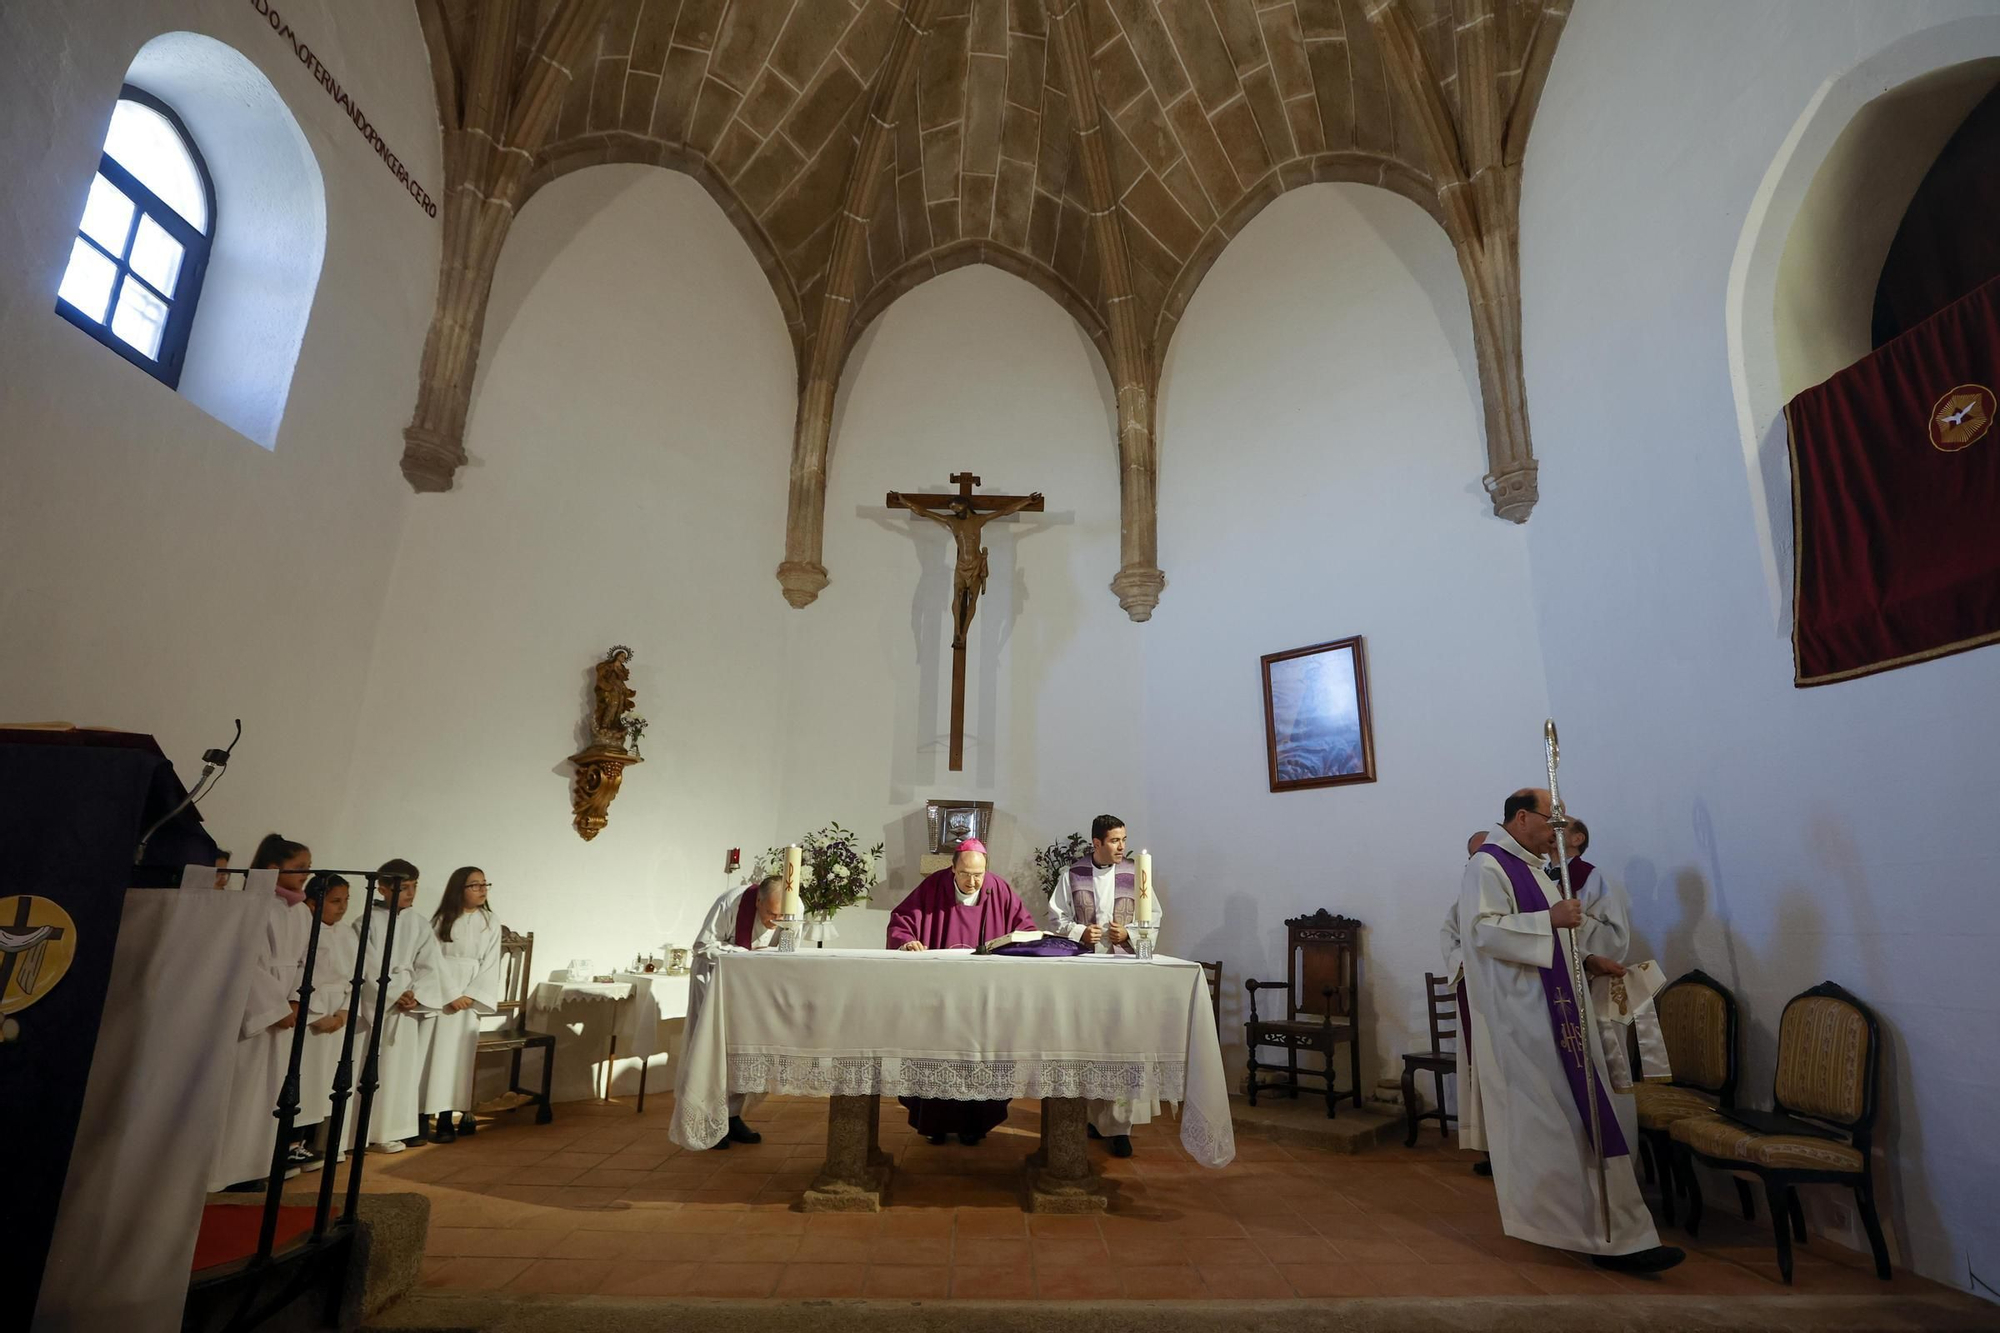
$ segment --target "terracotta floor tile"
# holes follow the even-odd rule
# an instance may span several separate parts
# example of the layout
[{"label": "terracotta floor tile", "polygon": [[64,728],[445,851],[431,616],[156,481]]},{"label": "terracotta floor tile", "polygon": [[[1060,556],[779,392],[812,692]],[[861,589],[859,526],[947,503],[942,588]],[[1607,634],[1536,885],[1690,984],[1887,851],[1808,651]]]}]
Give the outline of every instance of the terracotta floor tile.
[{"label": "terracotta floor tile", "polygon": [[851,1236],[821,1236],[809,1230],[800,1239],[800,1245],[794,1256],[794,1263],[829,1263],[864,1267],[868,1262],[874,1241]]},{"label": "terracotta floor tile", "polygon": [[947,1208],[891,1208],[880,1215],[878,1234],[884,1237],[906,1237],[922,1239],[935,1239],[949,1237],[953,1229],[956,1210]]},{"label": "terracotta floor tile", "polygon": [[623,1188],[650,1182],[650,1173],[643,1170],[600,1167],[586,1170],[570,1184],[583,1187],[606,1186]]},{"label": "terracotta floor tile", "polygon": [[806,1263],[788,1263],[782,1269],[774,1295],[778,1298],[837,1298],[862,1296],[866,1271],[865,1266],[842,1264]]},{"label": "terracotta floor tile", "polygon": [[1335,1262],[1279,1263],[1278,1270],[1299,1297],[1306,1298],[1365,1296],[1377,1294],[1367,1266]]},{"label": "terracotta floor tile", "polygon": [[1204,1282],[1209,1298],[1259,1299],[1288,1298],[1293,1294],[1294,1288],[1273,1265],[1261,1261],[1254,1264],[1198,1264],[1196,1268]]},{"label": "terracotta floor tile", "polygon": [[806,1234],[810,1236],[840,1236],[854,1238],[873,1239],[881,1234],[881,1215],[869,1213],[817,1213],[806,1215]]},{"label": "terracotta floor tile", "polygon": [[536,1260],[524,1257],[481,1257],[477,1258],[447,1258],[439,1260],[434,1268],[427,1264],[423,1280],[428,1285],[467,1290],[494,1290],[503,1287]]},{"label": "terracotta floor tile", "polygon": [[1030,1241],[1037,1271],[1051,1268],[1084,1265],[1107,1265],[1111,1259],[1106,1244],[1101,1238],[1091,1237],[1040,1238]]},{"label": "terracotta floor tile", "polygon": [[616,1264],[609,1259],[541,1259],[534,1262],[505,1285],[505,1290],[520,1293],[559,1294],[593,1294],[611,1275]]},{"label": "terracotta floor tile", "polygon": [[994,1264],[957,1264],[952,1267],[949,1295],[954,1298],[975,1299],[1032,1299],[1036,1293],[1033,1273],[1028,1262]]},{"label": "terracotta floor tile", "polygon": [[787,1263],[794,1259],[803,1239],[801,1235],[750,1235],[737,1233],[721,1237],[716,1256],[735,1262],[756,1262]]},{"label": "terracotta floor tile", "polygon": [[1513,1266],[1535,1289],[1553,1295],[1614,1295],[1622,1290],[1609,1274],[1598,1269],[1577,1264],[1526,1263]]},{"label": "terracotta floor tile", "polygon": [[1265,1260],[1279,1264],[1312,1264],[1337,1262],[1339,1258],[1337,1251],[1331,1244],[1316,1236],[1304,1237],[1255,1237],[1254,1242]]},{"label": "terracotta floor tile", "polygon": [[1129,1300],[1152,1300],[1199,1299],[1209,1294],[1200,1273],[1191,1265],[1139,1265],[1119,1268],[1115,1271]]},{"label": "terracotta floor tile", "polygon": [[455,1227],[433,1226],[428,1233],[425,1250],[427,1255],[439,1257],[549,1257],[570,1233],[564,1229],[537,1229],[494,1227]]},{"label": "terracotta floor tile", "polygon": [[1028,1216],[1028,1229],[1031,1236],[1038,1238],[1098,1237],[1099,1233],[1098,1219],[1092,1216],[1076,1216],[1053,1214],[1036,1214]]},{"label": "terracotta floor tile", "polygon": [[557,1165],[544,1165],[521,1166],[515,1170],[511,1178],[516,1185],[534,1185],[555,1187],[570,1185],[589,1168],[579,1166]]},{"label": "terracotta floor tile", "polygon": [[695,1264],[646,1262],[642,1263],[619,1262],[614,1264],[612,1270],[598,1287],[596,1294],[621,1296],[669,1298],[685,1295],[687,1286],[698,1268]]},{"label": "terracotta floor tile", "polygon": [[1536,1294],[1537,1289],[1513,1267],[1495,1261],[1455,1266],[1401,1263],[1364,1264],[1361,1271],[1383,1296],[1477,1296],[1523,1294]]},{"label": "terracotta floor tile", "polygon": [[1368,1264],[1422,1263],[1422,1259],[1411,1247],[1400,1241],[1389,1239],[1363,1239],[1352,1236],[1328,1241],[1339,1258],[1348,1262]]},{"label": "terracotta floor tile", "polygon": [[780,1265],[766,1263],[708,1263],[695,1265],[682,1294],[690,1296],[748,1298],[769,1297],[775,1288],[780,1271]]},{"label": "terracotta floor tile", "polygon": [[948,1266],[952,1261],[952,1240],[948,1237],[879,1237],[869,1244],[869,1260],[875,1264]]},{"label": "terracotta floor tile", "polygon": [[651,1258],[658,1256],[663,1247],[687,1238],[679,1234],[638,1231],[601,1231],[580,1229],[567,1234],[556,1246],[540,1257],[585,1260],[595,1259],[616,1260]]},{"label": "terracotta floor tile", "polygon": [[1123,1288],[1115,1274],[1080,1266],[1046,1269],[1037,1267],[1034,1277],[1036,1294],[1043,1299],[1059,1299],[1078,1300],[1105,1299],[1122,1292]]},{"label": "terracotta floor tile", "polygon": [[951,1271],[949,1265],[896,1265],[874,1264],[867,1269],[863,1287],[863,1295],[872,1298],[941,1298],[949,1295]]},{"label": "terracotta floor tile", "polygon": [[1020,1211],[1018,1207],[1012,1209],[959,1207],[954,1210],[956,1236],[962,1239],[969,1237],[992,1237],[1025,1238],[1028,1234],[1028,1215]]},{"label": "terracotta floor tile", "polygon": [[1033,1254],[1032,1243],[1025,1238],[960,1238],[954,1241],[953,1264],[981,1267],[1027,1266],[1032,1264]]}]

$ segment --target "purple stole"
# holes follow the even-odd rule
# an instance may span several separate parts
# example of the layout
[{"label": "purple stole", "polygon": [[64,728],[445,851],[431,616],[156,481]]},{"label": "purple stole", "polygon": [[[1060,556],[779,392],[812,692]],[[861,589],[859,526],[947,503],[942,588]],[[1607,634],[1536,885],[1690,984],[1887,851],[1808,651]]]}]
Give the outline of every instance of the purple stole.
[{"label": "purple stole", "polygon": [[1569,875],[1572,888],[1580,896],[1582,890],[1596,869],[1595,865],[1578,855],[1569,861]]},{"label": "purple stole", "polygon": [[[1560,940],[1555,942],[1554,965],[1539,969],[1554,1039],[1586,1134],[1590,1123],[1587,1074],[1584,1061],[1590,1054],[1590,1035],[1585,1032],[1583,1010],[1576,997]],[[1549,911],[1549,902],[1536,872],[1517,856],[1489,843],[1477,850],[1492,856],[1505,872],[1513,888],[1518,911],[1525,913]],[[1629,1152],[1601,1079],[1596,1081],[1599,1125],[1603,1136],[1603,1152],[1606,1157],[1626,1156]]]},{"label": "purple stole", "polygon": [[[1069,867],[1073,921],[1086,925],[1095,924],[1097,911],[1094,874],[1096,867],[1091,858],[1085,857]],[[1131,924],[1136,916],[1136,873],[1129,862],[1122,862],[1114,877],[1114,899],[1111,921],[1122,926]],[[1133,952],[1133,946],[1129,943],[1111,947],[1114,951]]]},{"label": "purple stole", "polygon": [[758,886],[754,884],[746,889],[740,899],[736,914],[733,942],[738,948],[750,948],[756,927],[756,908],[758,896]]}]

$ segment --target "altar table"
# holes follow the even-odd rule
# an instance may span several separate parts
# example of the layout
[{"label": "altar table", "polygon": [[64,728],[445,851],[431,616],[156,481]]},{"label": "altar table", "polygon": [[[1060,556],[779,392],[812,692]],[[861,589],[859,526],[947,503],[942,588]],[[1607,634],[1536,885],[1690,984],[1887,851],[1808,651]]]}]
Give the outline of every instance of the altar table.
[{"label": "altar table", "polygon": [[965,951],[807,950],[791,953],[724,948],[717,954],[699,1017],[684,1035],[684,1073],[668,1133],[685,1149],[706,1150],[725,1135],[730,1092],[830,1098],[828,1166],[807,1196],[808,1207],[875,1207],[890,1164],[874,1141],[881,1097],[906,1096],[969,1100],[1044,1098],[1043,1151],[1030,1161],[1030,1206],[1059,1207],[1045,1196],[1070,1196],[1078,1212],[1103,1205],[1084,1151],[1084,1100],[1124,1097],[1179,1102],[1182,1147],[1200,1164],[1219,1168],[1234,1159],[1234,1138],[1222,1061],[1205,976],[1197,963],[1172,958],[976,956]]}]

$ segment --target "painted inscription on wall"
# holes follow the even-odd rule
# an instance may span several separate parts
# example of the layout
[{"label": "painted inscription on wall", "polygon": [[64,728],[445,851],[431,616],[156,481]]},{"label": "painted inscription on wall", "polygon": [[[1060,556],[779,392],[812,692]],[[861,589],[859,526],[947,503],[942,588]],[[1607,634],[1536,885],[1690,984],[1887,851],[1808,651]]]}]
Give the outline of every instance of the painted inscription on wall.
[{"label": "painted inscription on wall", "polygon": [[266,0],[250,0],[253,9],[268,22],[273,32],[288,42],[298,60],[351,120],[355,127],[427,216],[435,218],[438,211],[437,205],[371,123],[348,89],[321,62],[306,43],[300,40],[276,8]]}]

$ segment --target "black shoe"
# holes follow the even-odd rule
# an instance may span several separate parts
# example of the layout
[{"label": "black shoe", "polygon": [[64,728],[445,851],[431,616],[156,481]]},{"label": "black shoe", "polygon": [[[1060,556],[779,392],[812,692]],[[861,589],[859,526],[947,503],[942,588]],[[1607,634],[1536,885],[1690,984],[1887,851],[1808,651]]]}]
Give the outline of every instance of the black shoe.
[{"label": "black shoe", "polygon": [[961,1133],[957,1137],[962,1145],[970,1147],[977,1146],[986,1136],[982,1133],[975,1134]]},{"label": "black shoe", "polygon": [[1592,1262],[1595,1266],[1614,1271],[1633,1273],[1659,1273],[1675,1267],[1685,1259],[1684,1251],[1676,1247],[1657,1245],[1648,1249],[1620,1255],[1592,1255]]},{"label": "black shoe", "polygon": [[1087,1138],[1091,1140],[1099,1140],[1103,1137],[1094,1125],[1087,1123],[1086,1128]]},{"label": "black shoe", "polygon": [[1128,1158],[1132,1156],[1133,1149],[1129,1135],[1120,1134],[1110,1137],[1110,1151],[1112,1156],[1118,1158]]},{"label": "black shoe", "polygon": [[422,1132],[416,1136],[401,1140],[405,1147],[418,1147],[429,1141]]},{"label": "black shoe", "polygon": [[267,1187],[267,1181],[263,1179],[240,1182],[226,1186],[221,1192],[230,1193],[263,1193]]},{"label": "black shoe", "polygon": [[731,1141],[748,1144],[755,1144],[761,1142],[761,1134],[750,1129],[740,1117],[731,1116],[725,1138]]},{"label": "black shoe", "polygon": [[1472,1165],[1474,1174],[1481,1177],[1490,1178],[1493,1173],[1490,1160],[1483,1160]]},{"label": "black shoe", "polygon": [[[434,1132],[434,1125],[432,1116],[428,1114],[420,1114],[417,1129],[416,1141],[427,1140]],[[406,1142],[413,1142],[413,1140],[406,1140]]]},{"label": "black shoe", "polygon": [[941,1146],[947,1143],[949,1139],[949,1134],[940,1134],[927,1135],[927,1141],[934,1146]]},{"label": "black shoe", "polygon": [[448,1113],[442,1113],[437,1118],[435,1132],[431,1141],[440,1144],[445,1144],[455,1142],[457,1135],[452,1116]]},{"label": "black shoe", "polygon": [[714,1144],[711,1148],[718,1149],[727,1149],[731,1147],[731,1141],[729,1135],[725,1132],[725,1136]]}]

